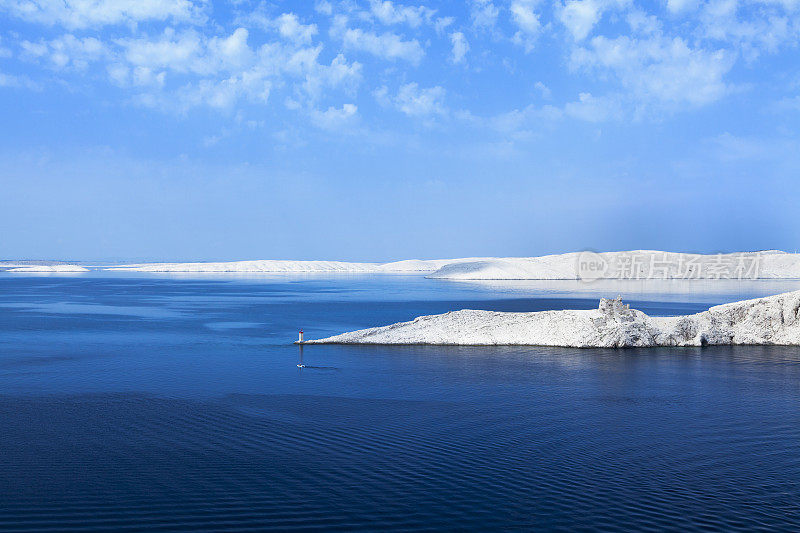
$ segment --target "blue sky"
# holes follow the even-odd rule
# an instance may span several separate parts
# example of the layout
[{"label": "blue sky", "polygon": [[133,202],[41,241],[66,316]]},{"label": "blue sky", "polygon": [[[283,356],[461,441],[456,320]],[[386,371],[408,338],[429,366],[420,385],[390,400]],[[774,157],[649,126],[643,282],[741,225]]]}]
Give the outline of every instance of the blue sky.
[{"label": "blue sky", "polygon": [[641,248],[704,252],[764,249],[800,249],[796,220],[800,185],[800,0],[669,0],[661,3],[618,0],[474,0],[466,2],[321,1],[65,0],[0,0],[0,257],[138,260],[225,260],[266,258],[376,260],[487,255],[536,255],[585,249],[610,250]]}]

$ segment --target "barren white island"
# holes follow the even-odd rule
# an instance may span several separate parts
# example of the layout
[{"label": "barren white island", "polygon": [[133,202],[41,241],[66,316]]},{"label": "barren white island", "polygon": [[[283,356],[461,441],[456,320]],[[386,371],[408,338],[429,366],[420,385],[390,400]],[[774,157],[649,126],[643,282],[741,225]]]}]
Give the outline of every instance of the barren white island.
[{"label": "barren white island", "polygon": [[351,332],[318,340],[308,340],[302,344],[463,345],[528,345],[574,347],[643,347],[666,346],[741,345],[800,345],[800,290],[778,295],[716,306],[698,314],[667,317],[651,317],[624,304],[620,299],[601,299],[598,309],[530,312],[531,313],[463,310],[416,318],[412,321]]},{"label": "barren white island", "polygon": [[537,257],[471,258],[424,260],[411,259],[385,263],[359,263],[336,261],[304,261],[268,260],[197,263],[155,263],[120,265],[106,268],[106,270],[147,272],[242,273],[408,274],[419,273],[433,279],[462,280],[548,280],[645,279],[800,279],[800,254],[778,251],[742,252],[708,255],[646,250],[595,253],[591,252],[575,252]]}]

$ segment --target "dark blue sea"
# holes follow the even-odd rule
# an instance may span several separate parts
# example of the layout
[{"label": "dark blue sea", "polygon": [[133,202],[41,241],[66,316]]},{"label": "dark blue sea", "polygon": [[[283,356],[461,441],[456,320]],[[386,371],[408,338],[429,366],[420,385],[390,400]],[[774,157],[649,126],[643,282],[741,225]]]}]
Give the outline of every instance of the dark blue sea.
[{"label": "dark blue sea", "polygon": [[800,530],[800,349],[791,347],[724,347],[614,350],[519,347],[421,347],[292,346],[300,327],[310,339],[462,308],[514,311],[596,307],[598,298],[622,293],[633,306],[651,314],[689,314],[719,303],[800,288],[800,282],[729,284],[697,283],[584,287],[572,282],[458,283],[412,276],[168,276],[127,274],[39,275],[0,274],[0,531],[170,530],[468,530]]}]

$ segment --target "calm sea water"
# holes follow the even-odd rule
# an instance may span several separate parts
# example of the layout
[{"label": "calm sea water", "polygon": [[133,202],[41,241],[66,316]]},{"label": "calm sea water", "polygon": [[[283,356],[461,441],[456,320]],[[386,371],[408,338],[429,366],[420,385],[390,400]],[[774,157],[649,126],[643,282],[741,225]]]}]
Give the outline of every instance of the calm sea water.
[{"label": "calm sea water", "polygon": [[[512,311],[596,307],[598,295],[627,295],[642,310],[655,314],[696,313],[712,304],[800,288],[800,282],[581,286],[573,282],[484,284],[454,283],[407,276],[268,277],[209,277],[133,275],[2,276],[0,284],[0,530],[241,530],[288,529],[405,530],[481,528],[591,530],[800,530],[800,348],[729,347],[631,350],[592,350],[529,348],[307,346],[302,354],[292,342],[301,326],[310,338],[462,308]],[[301,355],[307,368],[296,367]]]}]

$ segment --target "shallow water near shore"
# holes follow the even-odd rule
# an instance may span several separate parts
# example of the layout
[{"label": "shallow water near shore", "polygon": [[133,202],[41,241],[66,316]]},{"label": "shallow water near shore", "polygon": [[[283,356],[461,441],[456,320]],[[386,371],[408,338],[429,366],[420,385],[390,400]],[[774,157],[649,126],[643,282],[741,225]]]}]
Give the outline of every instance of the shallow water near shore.
[{"label": "shallow water near shore", "polygon": [[0,275],[0,530],[181,529],[449,529],[482,528],[625,529],[799,529],[800,518],[800,347],[729,347],[611,350],[522,347],[326,346],[293,346],[299,327],[310,339],[462,308],[519,311],[596,308],[598,297],[622,294],[633,307],[654,315],[695,313],[715,304],[800,289],[799,281],[618,283],[596,285],[567,282],[456,283],[413,276],[136,275],[138,274]]}]

